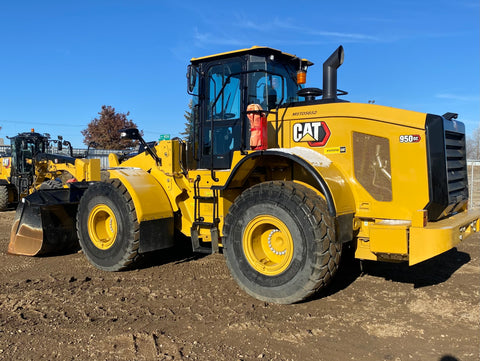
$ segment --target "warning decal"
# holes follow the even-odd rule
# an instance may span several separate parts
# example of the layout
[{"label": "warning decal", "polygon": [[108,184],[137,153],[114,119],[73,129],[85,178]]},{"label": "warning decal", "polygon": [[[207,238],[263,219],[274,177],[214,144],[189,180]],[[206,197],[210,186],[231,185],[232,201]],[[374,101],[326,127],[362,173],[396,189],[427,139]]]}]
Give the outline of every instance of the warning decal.
[{"label": "warning decal", "polygon": [[325,148],[324,150],[324,154],[337,154],[346,153],[346,147],[344,146],[340,146],[342,147],[335,147]]}]

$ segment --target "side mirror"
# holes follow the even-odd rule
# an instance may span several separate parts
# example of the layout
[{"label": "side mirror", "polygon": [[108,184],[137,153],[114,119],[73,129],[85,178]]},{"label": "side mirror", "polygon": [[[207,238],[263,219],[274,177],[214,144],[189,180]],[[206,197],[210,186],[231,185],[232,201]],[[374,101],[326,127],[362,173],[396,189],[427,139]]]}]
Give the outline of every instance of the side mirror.
[{"label": "side mirror", "polygon": [[161,159],[157,154],[155,148],[151,148],[145,141],[140,134],[140,132],[135,128],[125,128],[120,130],[120,138],[123,139],[138,140],[140,143],[144,148],[152,157],[155,161],[156,161],[157,165],[161,165]]},{"label": "side mirror", "polygon": [[139,140],[140,138],[140,134],[137,128],[125,128],[120,130],[120,138],[122,139]]},{"label": "side mirror", "polygon": [[193,91],[196,85],[197,71],[195,67],[191,65],[188,65],[187,70],[187,89],[189,94],[193,94]]}]

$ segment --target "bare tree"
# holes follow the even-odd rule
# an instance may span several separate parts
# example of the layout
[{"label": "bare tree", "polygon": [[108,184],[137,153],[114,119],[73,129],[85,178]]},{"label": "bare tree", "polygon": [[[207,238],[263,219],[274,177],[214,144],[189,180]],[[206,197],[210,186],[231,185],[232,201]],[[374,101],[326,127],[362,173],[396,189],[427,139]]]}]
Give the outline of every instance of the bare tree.
[{"label": "bare tree", "polygon": [[113,107],[104,105],[103,104],[101,112],[97,113],[101,116],[94,119],[88,124],[88,128],[81,132],[84,137],[84,144],[88,145],[91,142],[95,142],[100,148],[107,149],[123,149],[131,147],[134,145],[134,141],[130,140],[120,139],[120,134],[119,130],[123,128],[137,128],[136,124],[131,120],[126,118],[129,116],[129,112],[125,113],[117,113]]},{"label": "bare tree", "polygon": [[478,160],[480,160],[480,125],[472,134],[472,135],[467,137],[467,159]]}]

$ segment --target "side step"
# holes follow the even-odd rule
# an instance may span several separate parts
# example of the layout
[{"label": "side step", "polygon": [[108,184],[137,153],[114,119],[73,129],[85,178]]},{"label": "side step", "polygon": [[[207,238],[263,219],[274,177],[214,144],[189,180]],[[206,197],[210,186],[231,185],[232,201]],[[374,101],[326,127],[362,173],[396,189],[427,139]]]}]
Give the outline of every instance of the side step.
[{"label": "side step", "polygon": [[[219,245],[218,247],[219,239],[219,234],[218,230],[217,223],[211,223],[200,221],[198,221],[193,223],[191,230],[191,236],[192,246],[193,252],[196,252],[206,254],[213,254],[219,252]],[[209,228],[211,235],[211,247],[200,246],[199,236],[198,238],[200,228]]]}]

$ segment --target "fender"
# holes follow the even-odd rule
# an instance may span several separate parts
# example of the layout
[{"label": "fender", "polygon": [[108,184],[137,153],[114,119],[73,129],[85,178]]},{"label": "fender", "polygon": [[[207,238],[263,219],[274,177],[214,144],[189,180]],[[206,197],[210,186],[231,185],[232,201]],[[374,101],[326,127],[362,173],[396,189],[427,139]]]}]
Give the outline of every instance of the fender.
[{"label": "fender", "polygon": [[319,191],[325,198],[330,216],[335,217],[337,237],[339,242],[346,242],[353,239],[353,218],[355,211],[355,202],[353,194],[347,181],[339,169],[325,156],[315,151],[308,148],[298,147],[288,149],[280,148],[272,150],[259,151],[250,153],[241,159],[235,166],[226,182],[223,186],[211,187],[220,190],[224,190],[230,187],[241,187],[243,181],[252,170],[259,166],[279,164],[278,160],[287,160],[299,166],[311,180],[310,185]]},{"label": "fender", "polygon": [[230,187],[240,186],[239,182],[245,179],[246,174],[250,173],[255,167],[267,164],[275,164],[274,159],[284,159],[289,160],[298,165],[313,179],[314,183],[312,186],[319,190],[325,197],[330,215],[334,217],[355,212],[355,203],[353,194],[346,180],[340,171],[328,158],[321,154],[308,148],[296,147],[290,149],[278,148],[273,150],[259,151],[250,153],[241,159],[235,166],[226,182],[223,186],[211,187],[220,190],[224,190]]},{"label": "fender", "polygon": [[108,170],[110,177],[119,179],[127,189],[135,206],[138,222],[140,226],[140,253],[171,247],[174,243],[174,216],[172,206],[167,194],[161,185],[154,177],[144,170],[137,168],[117,168]]}]

